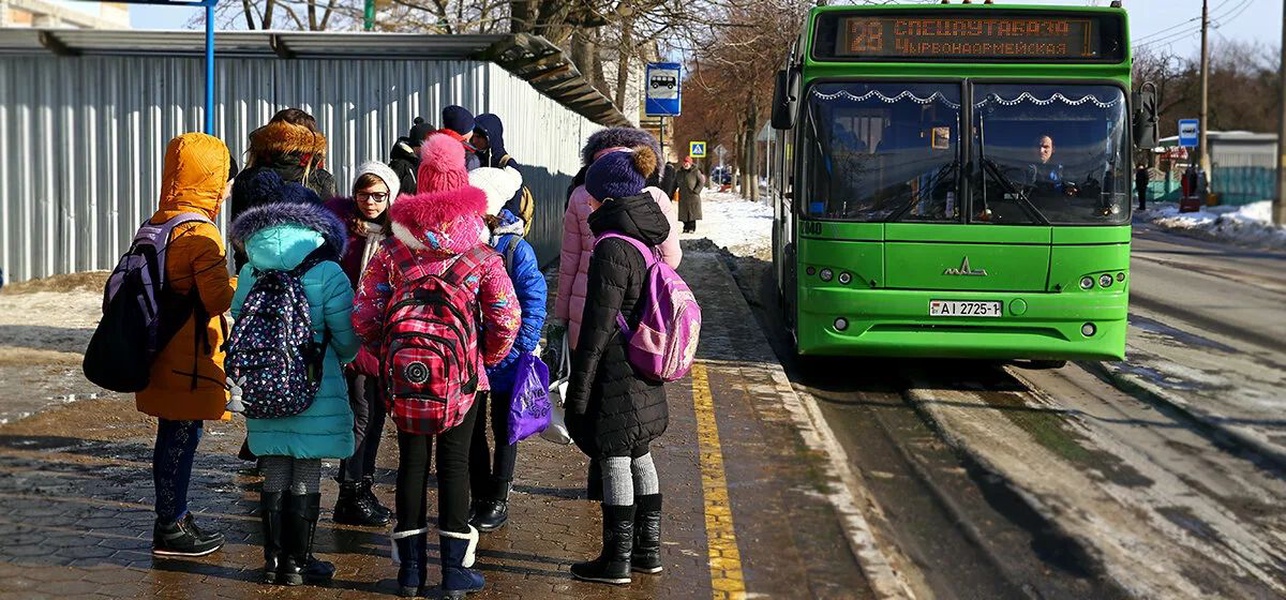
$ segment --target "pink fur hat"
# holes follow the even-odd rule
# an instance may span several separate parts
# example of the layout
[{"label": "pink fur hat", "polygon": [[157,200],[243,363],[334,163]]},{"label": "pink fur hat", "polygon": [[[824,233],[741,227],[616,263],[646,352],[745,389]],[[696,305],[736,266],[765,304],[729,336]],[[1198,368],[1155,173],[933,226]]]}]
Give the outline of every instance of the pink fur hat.
[{"label": "pink fur hat", "polygon": [[468,186],[469,179],[466,167],[465,149],[462,143],[444,134],[434,133],[426,139],[421,148],[421,159],[417,174],[417,185],[419,193],[452,191]]}]

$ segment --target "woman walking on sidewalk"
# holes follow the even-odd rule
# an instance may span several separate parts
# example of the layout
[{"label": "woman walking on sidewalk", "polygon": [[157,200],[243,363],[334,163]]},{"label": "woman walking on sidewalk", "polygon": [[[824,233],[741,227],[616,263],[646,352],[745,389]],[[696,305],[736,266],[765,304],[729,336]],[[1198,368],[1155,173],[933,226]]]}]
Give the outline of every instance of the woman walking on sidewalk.
[{"label": "woman walking on sidewalk", "polygon": [[509,353],[520,324],[520,309],[500,256],[487,246],[488,232],[483,219],[487,201],[482,191],[469,185],[463,145],[452,137],[434,133],[424,142],[417,177],[420,194],[401,198],[390,210],[393,239],[381,246],[362,275],[352,321],[366,349],[386,362],[392,419],[398,428],[399,456],[396,496],[396,524],[393,535],[400,566],[397,576],[400,596],[424,595],[427,576],[427,478],[432,441],[437,440],[438,524],[443,596],[455,599],[484,588],[484,577],[472,568],[479,532],[468,524],[469,496],[468,455],[478,408],[473,395],[490,389],[484,366],[495,366]]},{"label": "woman walking on sidewalk", "polygon": [[[233,318],[240,319],[229,343],[228,371],[236,386],[244,385],[245,374],[263,366],[263,350],[254,346],[276,338],[260,336],[269,329],[254,327],[270,319],[255,319],[264,313],[253,312],[262,300],[265,311],[276,305],[268,300],[270,294],[287,294],[278,286],[288,279],[301,287],[308,306],[301,306],[300,321],[306,309],[312,342],[318,344],[320,372],[307,377],[320,383],[310,405],[293,416],[247,419],[249,448],[261,459],[263,478],[260,507],[264,541],[264,582],[292,585],[328,582],[334,575],[334,566],[311,555],[320,513],[321,459],[347,457],[353,454],[353,415],[349,406],[342,364],[352,361],[359,346],[350,321],[354,292],[336,260],[343,255],[346,239],[344,224],[325,208],[317,194],[296,183],[287,183],[275,195],[278,201],[246,210],[231,226],[230,238],[247,255],[248,261],[239,274],[239,285],[232,307]],[[290,374],[282,372],[278,379],[290,381]],[[290,354],[290,348],[281,348],[280,354]],[[295,315],[274,315],[291,319]]]},{"label": "woman walking on sidewalk", "polygon": [[[377,453],[380,446],[386,415],[383,394],[379,381],[379,361],[367,351],[360,350],[357,359],[349,365],[346,374],[350,405],[354,414],[355,453],[341,462],[337,478],[340,488],[332,519],[337,523],[364,526],[384,525],[390,521],[391,511],[382,505],[373,492]],[[400,179],[390,167],[378,161],[372,161],[359,166],[352,190],[353,198],[334,198],[326,206],[347,224],[347,249],[340,262],[354,289],[371,258],[390,233],[388,210],[400,193]]]},{"label": "woman walking on sidewalk", "polygon": [[[596,243],[588,270],[588,297],[566,398],[568,428],[574,441],[588,456],[597,458],[602,467],[602,551],[597,559],[572,565],[571,572],[576,579],[624,585],[631,582],[631,571],[656,574],[662,570],[659,552],[661,497],[658,476],[648,445],[668,428],[668,411],[664,386],[640,377],[629,362],[617,318],[633,324],[640,320],[648,262],[630,241],[609,237]],[[645,175],[655,169],[657,157],[651,148],[644,146],[602,156],[587,169],[585,188],[595,209],[587,221],[595,237],[611,232],[632,238],[656,249],[671,233],[670,221],[644,187]]]},{"label": "woman walking on sidewalk", "polygon": [[[508,499],[511,489],[517,455],[517,444],[508,444],[510,410],[520,356],[535,351],[546,316],[547,287],[534,250],[523,238],[524,222],[504,207],[522,186],[522,175],[513,167],[498,168],[482,167],[469,172],[470,183],[485,193],[487,201],[487,222],[490,229],[490,246],[503,256],[505,268],[513,284],[521,309],[521,327],[512,349],[500,363],[486,370],[491,386],[490,394],[479,394],[479,413],[476,420],[469,462],[471,489],[473,501],[471,524],[484,533],[500,528],[507,520]],[[488,399],[490,403],[490,422],[495,445],[494,458],[487,442]]]},{"label": "woman walking on sidewalk", "polygon": [[136,394],[136,409],[159,419],[153,458],[156,520],[153,535],[153,554],[166,556],[202,556],[218,550],[225,543],[223,534],[198,529],[188,508],[187,499],[196,448],[201,438],[203,421],[222,419],[228,396],[225,386],[223,339],[226,328],[224,317],[234,295],[234,283],[227,272],[225,251],[220,232],[212,222],[228,196],[235,170],[226,145],[219,139],[200,133],[187,133],[171,140],[166,149],[159,207],[148,222],[158,225],[192,212],[210,221],[189,221],[172,228],[164,265],[166,286],[181,297],[195,291],[198,300],[178,330],[155,358],[148,387]]}]

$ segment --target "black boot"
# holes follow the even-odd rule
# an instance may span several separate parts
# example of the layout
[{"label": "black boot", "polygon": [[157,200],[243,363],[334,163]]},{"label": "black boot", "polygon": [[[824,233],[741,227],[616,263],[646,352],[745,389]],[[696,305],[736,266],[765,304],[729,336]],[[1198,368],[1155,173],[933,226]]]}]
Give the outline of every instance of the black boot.
[{"label": "black boot", "polygon": [[467,594],[481,591],[485,585],[485,579],[481,573],[470,568],[474,565],[476,549],[479,538],[478,531],[471,527],[468,534],[439,530],[441,566],[442,570],[441,597],[445,599],[463,599]]},{"label": "black boot", "polygon": [[651,574],[660,573],[663,569],[660,557],[660,525],[662,510],[662,494],[650,494],[636,496],[636,511],[634,525],[634,544],[631,556],[631,569],[636,572]]},{"label": "black boot", "polygon": [[264,562],[263,582],[267,584],[274,584],[278,582],[284,548],[283,521],[283,506],[284,492],[261,492],[261,520],[263,536]]},{"label": "black boot", "polygon": [[297,495],[288,493],[285,498],[285,556],[281,566],[279,582],[289,586],[301,585],[305,580],[311,583],[327,583],[333,578],[334,570],[333,564],[319,560],[312,555],[312,551],[316,526],[320,516],[320,493]]},{"label": "black boot", "polygon": [[337,523],[362,526],[376,526],[388,524],[390,518],[387,512],[380,512],[375,509],[370,500],[366,495],[361,483],[341,483],[339,492],[332,519]]},{"label": "black boot", "polygon": [[383,517],[384,521],[380,524],[386,524],[392,518],[392,510],[382,505],[378,498],[373,492],[373,476],[364,476],[361,481],[361,488],[363,495],[368,501],[374,513]]},{"label": "black boot", "polygon": [[572,565],[571,572],[574,578],[586,581],[615,584],[629,584],[631,580],[631,558],[633,543],[635,506],[614,506],[602,505],[603,520],[602,533],[603,548],[599,557],[593,560]]},{"label": "black boot", "polygon": [[397,579],[399,588],[398,593],[399,597],[418,597],[425,596],[425,588],[427,581],[427,534],[422,532],[414,535],[393,539],[399,554],[399,568]]},{"label": "black boot", "polygon": [[489,532],[498,529],[504,525],[507,520],[507,504],[512,485],[511,481],[492,480],[491,485],[492,492],[490,497],[479,502],[470,524],[482,532]]}]

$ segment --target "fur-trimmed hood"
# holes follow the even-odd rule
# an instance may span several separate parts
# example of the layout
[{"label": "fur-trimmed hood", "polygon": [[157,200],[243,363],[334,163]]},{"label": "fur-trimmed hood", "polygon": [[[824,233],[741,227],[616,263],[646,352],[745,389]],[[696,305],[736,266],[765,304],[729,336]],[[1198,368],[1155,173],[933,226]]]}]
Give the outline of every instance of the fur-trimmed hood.
[{"label": "fur-trimmed hood", "polygon": [[[330,210],[322,204],[291,202],[273,202],[248,209],[232,223],[229,234],[229,238],[236,248],[245,251],[247,245],[254,236],[268,229],[280,226],[291,226],[316,233],[321,239],[321,243],[328,247],[328,253],[336,260],[344,255],[347,243],[347,233],[344,223]],[[252,263],[256,262],[254,252],[249,252]]]},{"label": "fur-trimmed hood", "polygon": [[261,162],[269,158],[285,154],[292,154],[309,157],[302,162],[316,162],[325,156],[327,145],[326,137],[321,133],[313,131],[304,126],[289,123],[284,122],[271,122],[251,132],[249,136],[249,155],[257,162]]},{"label": "fur-trimmed hood", "polygon": [[507,209],[503,209],[499,212],[498,219],[498,224],[492,232],[492,241],[501,236],[510,234],[522,237],[525,227],[525,221]]},{"label": "fur-trimmed hood", "polygon": [[[660,164],[662,155],[660,145],[656,138],[644,130],[632,127],[614,127],[598,131],[590,136],[581,151],[582,166],[588,166],[593,162],[599,152],[613,148],[628,148],[638,146],[646,146],[652,149]],[[654,173],[643,173],[646,178]]]},{"label": "fur-trimmed hood", "polygon": [[482,191],[470,185],[458,189],[405,196],[389,208],[393,236],[414,251],[428,251],[438,256],[448,256],[463,253],[480,244],[485,244],[489,238],[489,232],[483,218],[486,208],[486,196]]}]

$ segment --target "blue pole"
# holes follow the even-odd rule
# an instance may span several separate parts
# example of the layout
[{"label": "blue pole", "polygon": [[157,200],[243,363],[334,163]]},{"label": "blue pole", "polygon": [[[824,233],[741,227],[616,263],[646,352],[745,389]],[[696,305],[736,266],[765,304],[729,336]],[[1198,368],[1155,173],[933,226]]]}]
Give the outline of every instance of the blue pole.
[{"label": "blue pole", "polygon": [[206,0],[205,5],[205,23],[206,29],[205,52],[205,68],[206,72],[205,95],[205,133],[214,135],[214,85],[215,81],[214,66],[214,12],[215,4],[213,0]]}]

